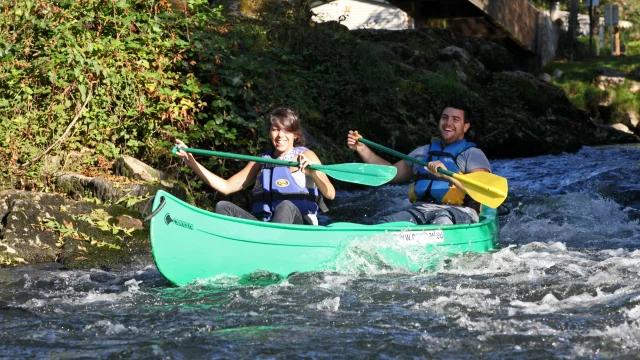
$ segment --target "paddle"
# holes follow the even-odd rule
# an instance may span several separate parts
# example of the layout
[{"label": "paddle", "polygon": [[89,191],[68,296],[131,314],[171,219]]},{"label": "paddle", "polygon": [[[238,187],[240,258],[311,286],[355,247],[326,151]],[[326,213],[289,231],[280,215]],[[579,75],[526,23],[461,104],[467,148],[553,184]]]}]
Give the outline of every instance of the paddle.
[{"label": "paddle", "polygon": [[[494,174],[486,172],[477,172],[466,174],[457,174],[441,168],[437,168],[438,172],[454,178],[462,183],[468,195],[475,200],[492,208],[497,208],[503,203],[507,196],[508,190],[507,179]],[[399,157],[406,160],[427,167],[427,163],[386,147],[360,137],[357,140],[369,146]]]},{"label": "paddle", "polygon": [[[396,167],[383,165],[356,163],[347,163],[343,164],[326,165],[314,164],[307,167],[314,170],[319,170],[336,179],[347,182],[372,186],[378,186],[386,183],[395,177],[397,171]],[[195,154],[250,161],[293,167],[299,167],[299,162],[286,161],[274,159],[230,153],[190,148],[178,148],[176,145],[172,150],[173,155],[179,150]]]}]

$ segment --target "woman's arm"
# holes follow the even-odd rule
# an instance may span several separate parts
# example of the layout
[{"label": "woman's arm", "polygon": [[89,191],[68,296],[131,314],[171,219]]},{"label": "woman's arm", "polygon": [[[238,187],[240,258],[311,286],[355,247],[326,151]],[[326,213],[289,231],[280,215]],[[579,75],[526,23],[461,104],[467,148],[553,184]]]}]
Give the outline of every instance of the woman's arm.
[{"label": "woman's arm", "polygon": [[[240,190],[254,182],[260,167],[256,162],[250,162],[241,170],[228,179],[221,178],[207,169],[201,164],[196,161],[192,154],[181,150],[179,150],[176,154],[181,157],[184,163],[196,173],[200,179],[216,190],[226,195],[236,192]],[[181,148],[187,147],[182,141],[175,139],[175,145]]]},{"label": "woman's arm", "polygon": [[312,177],[317,186],[319,190],[325,198],[331,200],[335,198],[335,189],[326,174],[320,171],[314,170],[309,169],[308,166],[312,164],[321,164],[320,160],[314,152],[310,150],[305,150],[299,158],[300,166],[301,164],[300,170],[306,175]]}]

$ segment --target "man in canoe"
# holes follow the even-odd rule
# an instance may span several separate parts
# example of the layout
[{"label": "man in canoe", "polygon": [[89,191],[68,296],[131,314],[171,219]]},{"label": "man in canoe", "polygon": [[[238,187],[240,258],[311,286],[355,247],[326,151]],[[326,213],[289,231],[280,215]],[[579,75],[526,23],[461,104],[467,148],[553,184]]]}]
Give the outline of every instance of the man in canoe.
[{"label": "man in canoe", "polygon": [[[215,213],[239,218],[268,221],[276,223],[318,225],[317,212],[326,208],[321,198],[333,199],[336,191],[325,173],[311,169],[307,166],[322,163],[314,152],[304,147],[304,138],[298,115],[290,109],[277,108],[268,115],[267,128],[272,149],[261,156],[288,161],[296,161],[300,163],[299,168],[250,162],[241,170],[228,179],[224,179],[212,173],[196,161],[192,154],[180,150],[177,153],[186,165],[194,171],[203,181],[216,190],[226,195],[236,192],[255,182],[253,193],[254,201],[251,213],[230,202],[221,201],[216,204]],[[182,141],[176,139],[174,144],[180,148],[187,147]]]},{"label": "man in canoe", "polygon": [[[392,165],[397,168],[397,173],[390,183],[402,183],[413,182],[409,194],[409,198],[413,205],[410,209],[383,217],[380,222],[408,221],[417,224],[464,224],[478,222],[480,205],[467,194],[463,185],[457,179],[437,172],[437,168],[442,168],[455,173],[491,172],[491,166],[485,154],[473,143],[465,140],[465,134],[471,125],[471,113],[463,101],[455,100],[446,106],[441,114],[438,128],[441,139],[435,140],[431,144],[420,147],[411,152],[409,156],[427,162],[428,166],[423,167],[405,160],[401,160]],[[347,142],[348,147],[356,151],[365,163],[391,165],[390,163],[374,153],[368,146],[358,141],[358,131],[349,131]]]}]

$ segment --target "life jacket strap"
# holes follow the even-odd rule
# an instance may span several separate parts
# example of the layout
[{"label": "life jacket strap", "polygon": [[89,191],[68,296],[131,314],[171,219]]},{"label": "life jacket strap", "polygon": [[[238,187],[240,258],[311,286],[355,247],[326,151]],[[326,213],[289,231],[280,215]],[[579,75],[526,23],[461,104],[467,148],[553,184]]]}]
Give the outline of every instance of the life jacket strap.
[{"label": "life jacket strap", "polygon": [[[319,208],[323,213],[329,211],[327,206],[322,195],[315,196],[315,195],[305,193],[293,194],[271,193],[270,192],[269,197],[270,202],[288,200],[292,201],[297,200],[305,200],[313,202],[318,204]],[[264,192],[254,193],[254,201],[264,201]]]}]

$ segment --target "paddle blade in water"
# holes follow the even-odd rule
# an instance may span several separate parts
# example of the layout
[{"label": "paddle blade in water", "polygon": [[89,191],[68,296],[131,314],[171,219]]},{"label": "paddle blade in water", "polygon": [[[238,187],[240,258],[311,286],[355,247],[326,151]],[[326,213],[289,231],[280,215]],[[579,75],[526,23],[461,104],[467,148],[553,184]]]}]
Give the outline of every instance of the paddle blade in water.
[{"label": "paddle blade in water", "polygon": [[497,208],[503,203],[507,196],[508,192],[508,186],[506,178],[487,172],[473,172],[475,173],[463,174],[453,174],[453,177],[457,179],[462,183],[470,197],[479,202],[492,208]]},{"label": "paddle blade in water", "polygon": [[346,163],[344,164],[322,165],[312,165],[312,167],[323,172],[329,176],[338,180],[365,185],[374,186],[378,186],[387,183],[395,177],[397,170],[394,166],[358,163]]}]

